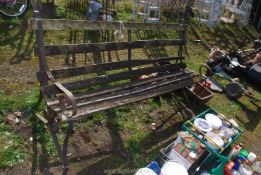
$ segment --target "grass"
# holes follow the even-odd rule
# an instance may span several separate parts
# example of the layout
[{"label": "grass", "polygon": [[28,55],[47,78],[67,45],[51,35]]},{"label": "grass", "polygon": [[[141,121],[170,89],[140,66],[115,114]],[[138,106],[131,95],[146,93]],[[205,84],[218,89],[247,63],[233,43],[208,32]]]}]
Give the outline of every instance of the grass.
[{"label": "grass", "polygon": [[5,124],[6,123],[1,122],[0,125],[0,130],[1,134],[0,141],[1,148],[0,153],[0,167],[11,167],[15,165],[17,163],[22,163],[26,157],[27,153],[27,151],[24,145],[22,138],[13,133],[11,127]]},{"label": "grass", "polygon": [[[107,123],[113,127],[113,131],[123,133],[123,148],[127,150],[131,158],[131,166],[136,168],[144,166],[149,162],[154,159],[159,149],[163,145],[153,145],[150,152],[146,152],[152,139],[161,139],[159,135],[154,136],[152,132],[147,128],[150,124],[158,121],[159,119],[147,116],[151,111],[172,106],[174,104],[167,102],[163,97],[160,104],[153,99],[149,99],[146,103],[128,105],[104,112],[100,112],[92,115],[90,119],[83,123],[84,128],[91,128],[101,122]],[[199,63],[205,63],[209,52],[208,47],[218,46],[227,50],[235,50],[243,39],[247,36],[246,48],[251,46],[250,40],[258,35],[252,27],[248,29],[238,28],[234,26],[222,25],[213,29],[209,29],[193,22],[188,31],[188,42],[187,51],[188,51],[186,63],[190,69],[197,71],[199,67]],[[0,168],[4,168],[11,167],[28,159],[30,153],[28,147],[24,144],[25,140],[14,132],[4,121],[6,114],[19,110],[24,110],[28,109],[36,102],[39,91],[39,88],[31,88],[15,94],[9,95],[0,89],[0,145],[3,149],[0,150]],[[215,110],[224,114],[230,118],[235,118],[246,131],[241,138],[240,141],[247,143],[251,141],[251,137],[256,138],[260,137],[260,126],[259,122],[260,112],[259,107],[255,106],[248,98],[243,97],[236,101],[233,101],[222,94],[217,94],[206,104]],[[25,50],[27,46],[26,44],[30,39],[30,31],[25,27],[23,32],[18,30],[19,28],[12,30],[7,29],[9,24],[14,24],[18,25],[27,20],[28,16],[23,19],[6,20],[0,19],[0,26],[1,30],[0,37],[0,41],[5,44],[0,46],[1,55],[0,58],[0,63],[6,61],[7,58],[13,56],[16,50],[20,49]],[[38,134],[37,139],[46,146],[47,151],[49,155],[56,155],[56,152],[44,125],[42,124],[36,124],[35,118],[32,118],[31,123],[35,126]],[[120,1],[117,7],[118,14],[116,20],[131,21],[131,7],[126,1]],[[58,15],[62,18],[68,16],[78,18],[67,11],[65,6],[58,6]],[[57,43],[61,43],[68,39],[68,34],[61,33],[56,39]],[[18,85],[13,85],[11,83],[9,87],[13,92],[19,88],[24,89]],[[176,135],[171,126],[167,126],[166,131],[173,132],[172,135]],[[254,89],[252,89],[256,96],[261,98],[261,93]],[[199,38],[203,43],[196,43],[192,41]],[[53,33],[48,33],[48,40],[53,38]],[[115,156],[115,162],[125,161]],[[24,44],[20,44],[20,40],[24,40]],[[6,48],[10,52],[5,52]],[[248,85],[244,80],[244,84]],[[60,136],[61,141],[63,136]]]},{"label": "grass", "polygon": [[[16,163],[20,163],[24,161],[28,153],[28,151],[25,144],[24,145],[25,140],[14,132],[11,127],[4,122],[4,119],[8,113],[13,112],[19,110],[29,109],[34,103],[35,96],[34,95],[32,90],[30,93],[26,93],[22,95],[16,96],[7,96],[3,93],[0,94],[0,134],[1,132],[0,141],[1,148],[0,153],[0,167],[11,167],[15,165]],[[34,90],[36,93],[39,89],[38,88]]]}]

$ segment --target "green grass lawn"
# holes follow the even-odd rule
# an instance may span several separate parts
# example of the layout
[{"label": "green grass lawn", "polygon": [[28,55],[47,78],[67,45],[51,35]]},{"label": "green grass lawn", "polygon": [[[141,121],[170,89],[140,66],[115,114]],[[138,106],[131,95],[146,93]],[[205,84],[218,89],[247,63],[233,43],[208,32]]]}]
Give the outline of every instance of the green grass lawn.
[{"label": "green grass lawn", "polygon": [[[4,19],[0,19],[0,39],[1,43],[0,48],[0,71],[5,69],[4,73],[8,74],[5,78],[1,78],[0,83],[6,86],[0,86],[0,147],[4,149],[0,149],[0,168],[4,169],[26,161],[30,161],[31,151],[30,144],[28,144],[28,138],[24,138],[13,131],[4,121],[7,114],[18,110],[24,110],[28,109],[36,102],[39,91],[38,83],[29,84],[13,81],[13,74],[9,74],[12,68],[21,65],[20,70],[27,64],[30,65],[37,65],[37,59],[32,54],[32,47],[35,41],[34,34],[28,29],[27,20],[31,13],[30,10],[24,18],[10,20]],[[106,122],[113,127],[113,132],[120,133],[123,140],[123,148],[126,149],[131,159],[131,164],[121,165],[127,167],[131,166],[137,168],[145,165],[149,162],[154,159],[159,149],[175,137],[176,130],[170,125],[163,126],[168,136],[161,140],[157,144],[151,142],[157,142],[157,138],[162,137],[159,132],[154,133],[146,128],[148,124],[159,121],[157,118],[148,117],[148,114],[155,110],[168,110],[173,107],[172,103],[162,97],[160,105],[151,99],[146,102],[122,107],[99,113],[93,115],[91,120],[88,120],[81,124],[76,123],[76,128],[92,128],[100,121]],[[186,57],[186,62],[189,68],[197,72],[199,67],[199,63],[206,63],[209,52],[208,48],[217,46],[226,50],[231,51],[239,47],[242,41],[247,38],[244,48],[252,47],[251,41],[258,35],[251,25],[248,29],[223,24],[216,28],[210,29],[192,22],[188,28],[188,41]],[[230,118],[235,118],[244,129],[245,131],[239,141],[243,142],[247,148],[257,153],[261,154],[260,147],[261,127],[260,120],[261,114],[260,107],[260,103],[255,104],[251,102],[249,98],[243,97],[237,100],[228,99],[224,94],[217,94],[205,105],[212,108]],[[117,20],[129,21],[131,18],[131,6],[124,1],[120,1],[117,7],[118,11]],[[54,147],[50,141],[48,133],[37,136],[47,143],[50,154],[55,155]],[[73,14],[67,11],[67,7],[61,5],[59,0],[58,15],[61,17],[67,16],[79,18]],[[243,80],[242,83],[247,86],[257,97],[261,98],[261,93]],[[125,161],[117,156],[113,160],[118,163]],[[60,38],[56,40],[65,40],[68,35],[60,34]],[[16,28],[12,30],[7,29],[10,24],[15,24]],[[197,43],[193,41],[200,39],[203,43]],[[48,34],[50,38],[54,38],[52,34]],[[204,109],[197,109],[197,113]],[[44,129],[42,125],[39,129]]]}]

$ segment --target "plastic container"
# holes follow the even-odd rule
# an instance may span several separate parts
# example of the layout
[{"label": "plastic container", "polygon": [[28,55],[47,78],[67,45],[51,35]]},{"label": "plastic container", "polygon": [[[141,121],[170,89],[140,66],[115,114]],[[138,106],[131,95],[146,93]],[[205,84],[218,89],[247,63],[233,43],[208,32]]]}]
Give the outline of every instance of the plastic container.
[{"label": "plastic container", "polygon": [[233,169],[230,173],[230,175],[241,175],[238,171],[234,170]]},{"label": "plastic container", "polygon": [[259,161],[255,161],[252,166],[252,169],[256,172],[260,174],[261,174],[261,162]]},{"label": "plastic container", "polygon": [[154,161],[150,163],[146,168],[148,168],[152,170],[157,174],[160,174],[161,169],[159,165],[156,161]]},{"label": "plastic container", "polygon": [[238,170],[238,171],[240,174],[241,175],[253,175],[254,172],[253,171],[248,165],[242,164],[241,164]]},{"label": "plastic container", "polygon": [[231,159],[231,158],[236,156],[239,155],[240,151],[242,148],[241,146],[237,145],[235,145],[228,155],[228,158]]},{"label": "plastic container", "polygon": [[246,158],[248,157],[249,153],[246,149],[242,149],[239,154],[240,155]]},{"label": "plastic container", "polygon": [[249,161],[250,160],[252,164],[254,162],[256,158],[256,154],[255,154],[252,152],[251,151],[247,157]]},{"label": "plastic container", "polygon": [[193,86],[189,88],[187,86],[187,90],[190,92],[191,96],[192,96],[200,101],[200,102],[205,103],[210,99],[212,98],[214,94],[201,83],[199,82],[198,82],[193,85]]},{"label": "plastic container", "polygon": [[238,170],[242,163],[243,164],[246,160],[246,158],[240,155],[236,158],[235,163],[235,167],[234,165],[233,169]]},{"label": "plastic container", "polygon": [[235,162],[231,161],[225,165],[224,171],[224,175],[231,175],[231,172],[234,166],[235,166]]}]

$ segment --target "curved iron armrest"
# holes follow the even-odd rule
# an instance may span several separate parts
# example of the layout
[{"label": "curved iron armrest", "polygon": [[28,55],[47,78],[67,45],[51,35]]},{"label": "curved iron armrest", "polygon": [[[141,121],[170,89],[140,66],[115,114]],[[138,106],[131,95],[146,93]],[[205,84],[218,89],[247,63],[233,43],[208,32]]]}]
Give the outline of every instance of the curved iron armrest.
[{"label": "curved iron armrest", "polygon": [[[66,88],[59,82],[57,81],[56,80],[50,71],[45,71],[46,74],[48,78],[59,90],[63,92],[64,93],[60,96],[59,97],[59,105],[62,111],[63,115],[64,115],[68,118],[70,118],[76,115],[77,113],[77,105],[75,96]],[[72,107],[72,111],[71,115],[69,112],[69,114],[64,111],[70,107]]]},{"label": "curved iron armrest", "polygon": [[[68,118],[70,118],[76,115],[77,113],[77,108],[76,99],[74,95],[60,83],[59,82],[55,82],[54,84],[57,88],[63,92],[63,93],[59,98],[59,104],[63,114]],[[72,114],[69,114],[65,113],[66,108],[67,108],[71,106],[72,108]]]}]

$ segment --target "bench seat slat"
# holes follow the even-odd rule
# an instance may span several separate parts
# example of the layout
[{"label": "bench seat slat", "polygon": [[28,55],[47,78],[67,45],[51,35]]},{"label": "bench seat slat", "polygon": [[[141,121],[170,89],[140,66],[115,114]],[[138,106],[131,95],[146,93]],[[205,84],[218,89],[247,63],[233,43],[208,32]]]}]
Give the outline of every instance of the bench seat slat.
[{"label": "bench seat slat", "polygon": [[[187,75],[191,75],[194,73],[188,70],[183,70],[185,71],[182,71],[170,73],[166,75],[160,75],[155,77],[149,78],[145,80],[135,80],[131,82],[120,84],[122,85],[116,85],[100,89],[89,92],[83,93],[75,94],[75,96],[77,103],[88,100],[88,101],[95,100],[102,97],[105,98],[108,96],[111,96],[111,94],[118,94],[123,92],[121,91],[125,91],[126,93],[126,89],[141,88],[149,87],[157,82],[160,82],[175,78],[175,77]],[[58,96],[57,98],[53,98],[49,99],[46,100],[48,106],[53,107],[58,105]]]},{"label": "bench seat slat", "polygon": [[[64,87],[71,91],[76,90],[83,89],[87,87],[89,87],[93,85],[100,84],[108,83],[117,81],[130,79],[138,77],[145,74],[151,74],[151,73],[168,71],[170,72],[178,70],[183,70],[187,67],[184,63],[180,63],[178,64],[162,65],[159,67],[148,67],[140,69],[127,71],[114,74],[98,76],[98,77],[81,80],[66,83],[62,83]],[[41,91],[43,95],[48,96],[49,96],[61,93],[53,84],[51,85],[41,87]]]},{"label": "bench seat slat", "polygon": [[143,59],[127,61],[128,60],[123,61],[113,62],[98,64],[89,65],[76,67],[70,67],[59,69],[57,69],[51,70],[51,72],[56,79],[60,78],[64,78],[74,76],[84,75],[85,74],[98,73],[102,71],[108,71],[125,68],[129,66],[133,67],[138,66],[149,64],[153,64],[161,62],[165,62],[175,60],[181,60],[185,58],[183,57],[162,57],[162,58],[147,60]]},{"label": "bench seat slat", "polygon": [[[185,77],[179,79],[175,82],[170,83],[167,85],[154,88],[148,90],[143,92],[137,93],[133,95],[127,96],[129,97],[124,96],[103,101],[95,103],[90,104],[86,106],[85,105],[78,108],[78,112],[77,115],[69,119],[70,120],[78,120],[91,114],[96,112],[105,110],[110,109],[114,107],[120,106],[132,103],[137,102],[153,97],[165,94],[173,91],[179,89],[183,88],[196,82],[200,80],[200,78],[196,76],[197,77],[189,77],[185,78]],[[62,121],[66,121],[69,120],[64,117],[62,117]],[[60,111],[59,110],[58,107],[56,110]]]},{"label": "bench seat slat", "polygon": [[[114,42],[94,43],[90,43],[74,44],[54,45],[49,45],[45,46],[45,52],[46,56],[59,55],[63,55],[72,53],[76,54],[85,53],[89,53],[106,51],[123,50],[128,49],[147,48],[163,46],[172,46],[184,44],[183,40],[181,39],[156,39],[154,40],[143,40],[127,42]],[[36,47],[34,53],[38,56],[39,56],[39,52],[37,48]]]},{"label": "bench seat slat", "polygon": [[[131,95],[133,95],[145,92],[152,89],[157,88],[168,85],[169,84],[174,83],[181,80],[185,80],[193,77],[193,75],[188,73],[187,74],[183,73],[185,74],[180,74],[176,76],[174,76],[168,79],[163,79],[159,81],[155,81],[144,85],[142,86],[135,86],[137,87],[123,89],[120,91],[115,92],[111,93],[107,93],[103,95],[97,96],[96,96],[92,98],[81,99],[77,101],[77,106],[80,107],[89,105],[95,103],[99,103],[108,100],[110,100],[125,97],[123,96],[127,97]],[[58,107],[58,105],[55,106]]]}]

